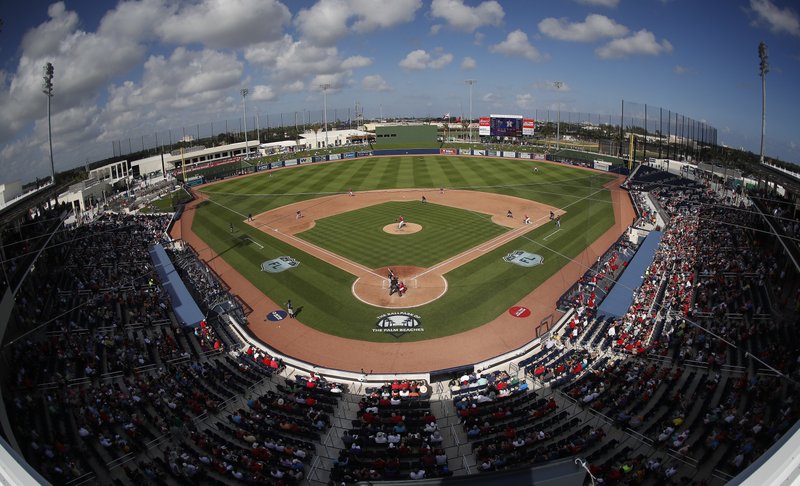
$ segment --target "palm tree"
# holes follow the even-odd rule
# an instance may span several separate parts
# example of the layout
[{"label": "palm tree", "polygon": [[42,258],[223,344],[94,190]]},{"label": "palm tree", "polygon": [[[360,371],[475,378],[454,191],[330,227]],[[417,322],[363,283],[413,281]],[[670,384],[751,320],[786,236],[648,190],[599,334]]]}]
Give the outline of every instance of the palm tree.
[{"label": "palm tree", "polygon": [[765,110],[766,96],[766,75],[768,72],[768,64],[767,45],[762,41],[759,45],[758,50],[760,61],[760,73],[762,84],[762,105],[761,128],[760,159],[760,163],[764,164],[764,146],[765,130],[766,114]]}]

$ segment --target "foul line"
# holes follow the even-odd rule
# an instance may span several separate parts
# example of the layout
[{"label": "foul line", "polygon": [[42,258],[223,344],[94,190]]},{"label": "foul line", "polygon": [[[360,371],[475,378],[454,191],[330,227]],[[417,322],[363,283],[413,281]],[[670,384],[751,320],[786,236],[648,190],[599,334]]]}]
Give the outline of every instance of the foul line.
[{"label": "foul line", "polygon": [[[439,263],[419,274],[418,276],[422,276],[457,259],[461,258],[475,251],[489,251],[517,237],[516,232],[523,233],[520,237],[524,237],[524,233],[518,230],[527,229],[528,224],[505,233],[486,243],[480,246],[469,249],[451,258]],[[569,207],[582,201],[590,198],[607,188],[603,187],[594,192],[572,202],[562,208],[564,210]],[[544,219],[544,216],[535,221],[538,222]],[[535,241],[531,239],[529,241]]]},{"label": "foul line", "polygon": [[561,231],[561,229],[560,227],[548,235],[543,238],[544,241],[546,241],[546,240],[560,231]]},{"label": "foul line", "polygon": [[258,246],[263,250],[264,248],[265,247],[254,240],[250,237],[245,238],[247,239],[254,244]]},{"label": "foul line", "polygon": [[[352,261],[342,257],[325,249],[307,242],[292,235],[287,234],[280,231],[278,229],[267,224],[262,225],[285,237],[296,243],[295,246],[302,250],[302,245],[304,245],[326,255],[327,255],[352,266],[362,271],[376,276],[381,278],[385,278],[370,269]],[[209,198],[206,200],[215,204],[227,210],[245,217],[242,214],[230,208]]]}]

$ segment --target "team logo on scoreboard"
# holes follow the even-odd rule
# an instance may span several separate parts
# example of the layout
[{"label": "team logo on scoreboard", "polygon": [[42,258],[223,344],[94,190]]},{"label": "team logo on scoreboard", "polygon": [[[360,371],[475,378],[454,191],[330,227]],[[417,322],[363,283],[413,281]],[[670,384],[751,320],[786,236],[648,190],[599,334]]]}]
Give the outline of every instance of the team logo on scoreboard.
[{"label": "team logo on scoreboard", "polygon": [[534,253],[518,250],[507,254],[503,259],[504,261],[525,267],[533,267],[542,264],[544,260],[543,256]]},{"label": "team logo on scoreboard", "polygon": [[282,256],[266,261],[261,264],[261,270],[265,272],[272,273],[277,273],[297,267],[299,264],[299,262],[293,258],[288,256]]},{"label": "team logo on scoreboard", "polygon": [[424,332],[422,325],[420,316],[411,313],[403,312],[385,314],[378,316],[373,332],[383,333],[387,333],[397,338],[409,332]]}]

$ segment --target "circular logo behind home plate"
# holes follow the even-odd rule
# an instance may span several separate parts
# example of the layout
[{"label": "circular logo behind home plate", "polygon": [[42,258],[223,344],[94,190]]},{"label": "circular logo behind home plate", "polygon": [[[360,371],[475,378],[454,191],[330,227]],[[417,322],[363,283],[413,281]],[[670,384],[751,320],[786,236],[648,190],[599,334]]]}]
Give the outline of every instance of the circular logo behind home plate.
[{"label": "circular logo behind home plate", "polygon": [[509,314],[515,317],[519,318],[523,318],[527,317],[531,315],[531,310],[525,307],[521,306],[514,306],[509,309]]}]

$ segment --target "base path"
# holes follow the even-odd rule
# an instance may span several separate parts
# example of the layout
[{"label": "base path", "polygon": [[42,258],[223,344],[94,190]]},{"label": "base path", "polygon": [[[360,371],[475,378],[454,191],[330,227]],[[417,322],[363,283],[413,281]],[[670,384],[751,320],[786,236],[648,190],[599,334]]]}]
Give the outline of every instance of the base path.
[{"label": "base path", "polygon": [[[447,285],[444,274],[548,222],[550,213],[561,215],[566,212],[535,201],[499,194],[466,190],[454,190],[418,189],[414,188],[357,192],[354,196],[342,194],[323,197],[291,204],[258,214],[246,223],[262,231],[357,277],[352,289],[355,298],[367,304],[384,308],[413,308],[427,304],[443,296],[447,289]],[[480,213],[493,222],[510,230],[429,268],[405,267],[402,272],[396,272],[409,289],[402,299],[395,295],[389,297],[388,269],[372,269],[299,238],[296,234],[314,227],[315,220],[391,201],[412,201],[416,204],[438,204]],[[409,222],[401,229],[397,221],[382,227],[383,231],[398,235],[422,231],[421,225]],[[526,214],[530,219],[530,224],[525,224],[523,219]],[[426,196],[426,203],[421,202],[421,195]],[[509,210],[518,217],[508,217]]]},{"label": "base path", "polygon": [[[276,323],[264,322],[261,316],[280,307],[222,259],[191,230],[195,209],[202,200],[202,194],[188,206],[171,236],[181,236],[198,254],[231,288],[231,292],[247,303],[253,310],[249,317],[248,328],[253,335],[281,353],[323,367],[358,372],[362,369],[376,373],[427,372],[471,364],[486,360],[523,346],[534,339],[562,315],[554,309],[558,299],[627,229],[635,214],[630,198],[619,186],[625,178],[620,176],[605,186],[610,190],[615,217],[615,224],[573,260],[516,304],[532,310],[530,317],[517,318],[506,312],[486,324],[465,332],[445,337],[409,343],[375,343],[332,336],[305,325],[297,319]],[[290,225],[308,228],[313,222],[309,212],[316,200],[303,202],[307,205],[303,218],[297,220],[295,210],[287,210],[284,220]],[[505,207],[495,222],[511,224],[505,216]],[[436,191],[427,196],[429,201],[434,195],[446,200],[451,190],[441,195]],[[362,192],[352,197],[344,195],[338,198],[357,200],[365,196]],[[386,276],[375,269],[366,269],[382,278]],[[515,216],[525,214],[514,209]],[[514,222],[522,226],[516,217]]]}]

